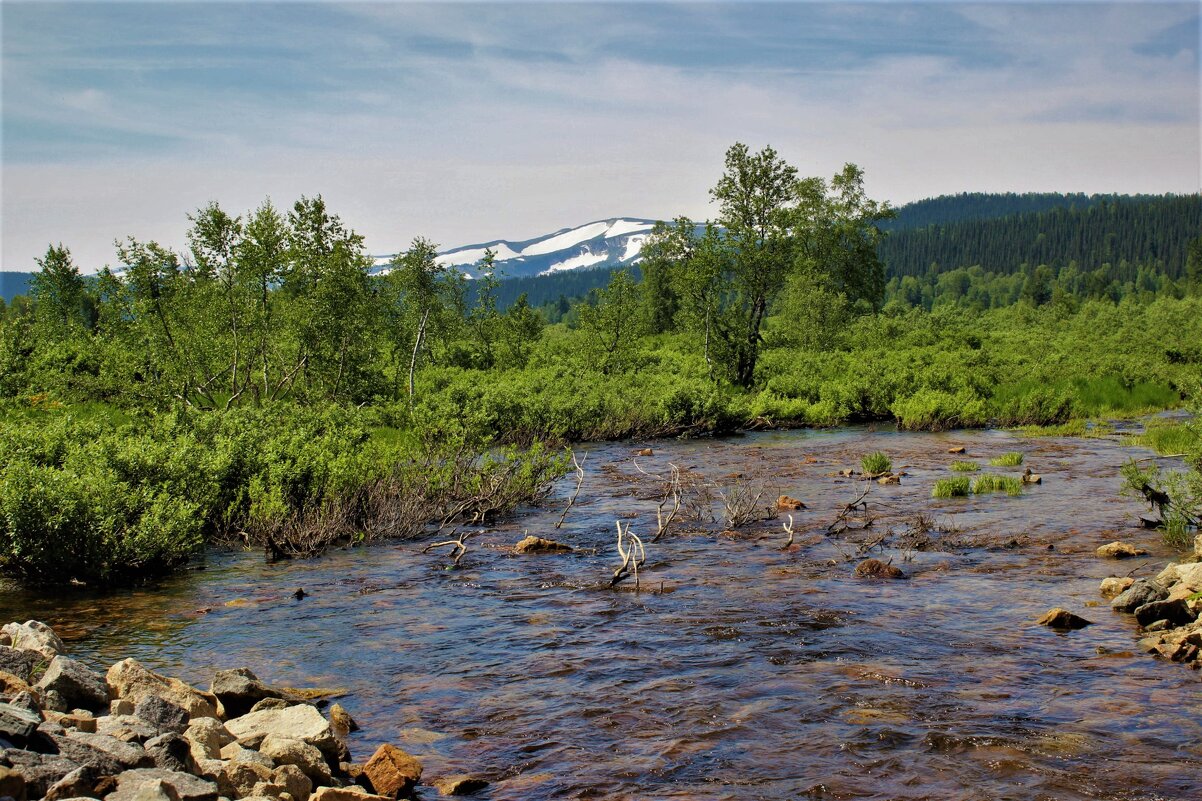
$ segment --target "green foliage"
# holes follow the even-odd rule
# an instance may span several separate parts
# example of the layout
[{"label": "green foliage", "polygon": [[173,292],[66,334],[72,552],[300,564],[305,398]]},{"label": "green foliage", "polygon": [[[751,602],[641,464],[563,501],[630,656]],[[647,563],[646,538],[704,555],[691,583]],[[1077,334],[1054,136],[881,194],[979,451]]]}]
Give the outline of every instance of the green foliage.
[{"label": "green foliage", "polygon": [[1202,441],[1196,424],[1149,421],[1143,434],[1131,438],[1131,443],[1150,448],[1160,455],[1183,455],[1192,453],[1202,448]]},{"label": "green foliage", "polygon": [[953,471],[960,472],[976,472],[980,470],[980,466],[977,462],[956,460],[952,462],[950,467]]},{"label": "green foliage", "polygon": [[892,467],[892,463],[890,457],[882,451],[876,451],[861,458],[861,466],[864,473],[870,475],[886,473],[890,471]]},{"label": "green foliage", "polygon": [[1024,458],[1023,452],[1007,452],[1000,455],[989,460],[990,465],[998,467],[1015,466],[1022,465]]},{"label": "green foliage", "polygon": [[1202,518],[1202,446],[1192,452],[1189,460],[1192,468],[1189,472],[1161,469],[1158,465],[1131,460],[1120,470],[1124,481],[1123,493],[1147,502],[1150,511],[1154,512],[1165,543],[1180,550],[1189,550]]},{"label": "green foliage", "polygon": [[1022,494],[1023,486],[1021,478],[990,473],[986,473],[979,476],[973,481],[971,490],[973,494],[982,494],[1001,491],[1005,491],[1008,495],[1015,496]]},{"label": "green foliage", "polygon": [[932,498],[938,498],[966,497],[970,494],[971,488],[971,483],[969,478],[965,477],[951,477],[953,478],[940,479],[935,482],[932,491]]}]

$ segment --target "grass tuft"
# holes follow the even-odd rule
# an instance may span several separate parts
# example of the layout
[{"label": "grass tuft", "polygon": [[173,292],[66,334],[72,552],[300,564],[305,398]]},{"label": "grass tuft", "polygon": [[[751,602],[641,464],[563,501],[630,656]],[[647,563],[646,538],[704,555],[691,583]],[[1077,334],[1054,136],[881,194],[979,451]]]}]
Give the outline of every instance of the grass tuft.
[{"label": "grass tuft", "polygon": [[1015,451],[1004,453],[997,457],[990,459],[990,465],[1000,467],[1011,467],[1021,465],[1024,459],[1023,453]]},{"label": "grass tuft", "polygon": [[886,473],[890,471],[892,466],[890,457],[882,451],[877,451],[863,457],[861,461],[862,471],[867,474],[875,474]]},{"label": "grass tuft", "polygon": [[941,479],[936,481],[932,490],[932,498],[938,498],[965,497],[970,494],[971,483],[968,477],[954,477],[953,478]]},{"label": "grass tuft", "polygon": [[981,494],[999,491],[1003,491],[1012,496],[1016,496],[1022,493],[1023,485],[1021,479],[1017,477],[994,474],[983,474],[972,483],[972,494]]},{"label": "grass tuft", "polygon": [[971,461],[953,461],[950,467],[953,471],[960,472],[975,472],[980,470],[980,466],[978,463]]}]

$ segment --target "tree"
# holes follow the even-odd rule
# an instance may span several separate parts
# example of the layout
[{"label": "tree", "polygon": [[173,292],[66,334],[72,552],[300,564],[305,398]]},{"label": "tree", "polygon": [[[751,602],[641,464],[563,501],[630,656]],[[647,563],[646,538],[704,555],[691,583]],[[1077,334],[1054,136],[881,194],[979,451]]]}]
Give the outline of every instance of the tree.
[{"label": "tree", "polygon": [[522,293],[501,319],[501,338],[507,357],[508,364],[513,367],[523,368],[527,365],[533,344],[539,340],[543,333],[544,322],[540,315],[529,305],[526,294]]},{"label": "tree", "polygon": [[641,300],[638,286],[627,270],[621,269],[614,272],[607,287],[597,292],[595,304],[585,302],[578,306],[581,331],[585,332],[587,345],[586,354],[590,364],[597,366],[604,374],[611,374],[627,367],[631,363],[638,338],[645,332],[644,319],[640,312]]},{"label": "tree", "polygon": [[60,243],[57,247],[49,245],[45,256],[35,260],[40,269],[32,278],[31,292],[36,302],[36,313],[44,330],[42,335],[65,336],[73,330],[89,329],[94,321],[90,315],[86,286],[78,268],[73,262],[70,251]]},{"label": "tree", "polygon": [[[432,315],[437,315],[441,308],[440,280],[446,269],[437,263],[438,246],[430,241],[418,236],[405,252],[394,257],[388,277],[394,309],[404,310],[404,314],[398,314],[393,318],[401,325],[395,330],[399,334],[404,330],[410,343],[408,373],[408,394],[411,404],[415,395],[414,379],[420,354],[424,346]],[[398,345],[401,340],[394,339]]]},{"label": "tree", "polygon": [[494,343],[497,337],[500,318],[497,307],[496,291],[500,283],[495,266],[495,252],[489,247],[480,263],[480,274],[475,283],[476,301],[468,316],[469,327],[476,342],[478,365],[486,369],[492,367],[495,362]]}]

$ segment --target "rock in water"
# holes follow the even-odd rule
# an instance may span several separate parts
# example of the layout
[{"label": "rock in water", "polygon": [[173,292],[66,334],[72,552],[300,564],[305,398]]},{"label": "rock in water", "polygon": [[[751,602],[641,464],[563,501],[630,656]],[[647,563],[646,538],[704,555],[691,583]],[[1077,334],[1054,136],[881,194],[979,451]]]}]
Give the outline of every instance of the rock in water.
[{"label": "rock in water", "polygon": [[886,563],[876,559],[867,559],[858,564],[855,570],[855,575],[860,577],[875,578],[902,579],[906,578],[904,572],[895,566]]},{"label": "rock in water", "polygon": [[329,710],[329,716],[333,727],[336,733],[347,733],[356,731],[360,728],[357,723],[341,704],[335,702]]},{"label": "rock in water", "polygon": [[1100,593],[1104,598],[1111,599],[1115,598],[1127,589],[1134,583],[1134,579],[1130,577],[1108,577],[1102,581],[1099,589]]},{"label": "rock in water", "polygon": [[1067,610],[1057,607],[1046,612],[1036,623],[1056,629],[1074,630],[1081,629],[1093,623]]},{"label": "rock in water", "polygon": [[523,554],[528,553],[548,553],[571,552],[574,548],[566,544],[532,535],[528,535],[514,546],[515,553]]},{"label": "rock in water", "polygon": [[472,794],[487,787],[489,783],[485,780],[467,775],[457,775],[438,779],[433,784],[442,796],[456,796]]},{"label": "rock in water", "polygon": [[781,494],[776,501],[776,508],[781,511],[795,511],[805,509],[806,505],[801,501],[784,494]]},{"label": "rock in water", "polygon": [[1118,559],[1146,555],[1148,551],[1128,543],[1119,541],[1115,541],[1098,548],[1096,552],[1099,557],[1106,558],[1114,558]]},{"label": "rock in water", "polygon": [[219,671],[215,674],[210,687],[210,692],[220,700],[229,717],[238,717],[250,711],[256,703],[266,698],[281,698],[281,693],[265,684],[250,670],[245,667]]},{"label": "rock in water", "polygon": [[402,750],[390,745],[386,744],[380,746],[364,766],[363,772],[377,793],[395,798],[404,795],[409,795],[420,780],[422,773],[421,763],[416,758]]},{"label": "rock in water", "polygon": [[1195,617],[1184,600],[1162,600],[1150,602],[1135,609],[1134,613],[1141,626],[1147,626],[1157,621],[1163,620],[1168,622],[1170,626],[1180,626],[1193,622]]},{"label": "rock in water", "polygon": [[965,447],[961,446],[956,446],[948,449],[948,453],[957,455],[964,454],[966,451]]},{"label": "rock in water", "polygon": [[1149,579],[1138,579],[1127,589],[1112,600],[1111,607],[1119,611],[1131,613],[1139,607],[1151,602],[1165,599],[1169,593],[1161,584]]}]

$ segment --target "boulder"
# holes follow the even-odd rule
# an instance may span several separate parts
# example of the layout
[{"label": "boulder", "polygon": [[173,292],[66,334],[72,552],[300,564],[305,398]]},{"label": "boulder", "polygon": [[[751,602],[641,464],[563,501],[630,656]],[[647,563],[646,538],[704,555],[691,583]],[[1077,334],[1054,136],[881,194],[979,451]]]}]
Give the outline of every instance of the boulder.
[{"label": "boulder", "polygon": [[1202,559],[1202,533],[1199,533],[1194,540],[1194,554],[1198,559]]},{"label": "boulder", "polygon": [[161,732],[171,732],[182,733],[188,726],[190,714],[182,707],[156,695],[149,695],[140,699],[135,706],[134,716],[146,722]]},{"label": "boulder", "polygon": [[0,646],[0,670],[15,676],[27,683],[31,680],[32,672],[36,662],[41,661],[34,652],[22,650],[8,646]]},{"label": "boulder", "polygon": [[402,750],[388,744],[380,746],[364,766],[363,774],[366,776],[376,793],[393,798],[409,795],[420,780],[422,773],[422,766],[419,760]]},{"label": "boulder", "polygon": [[906,578],[904,572],[895,566],[886,563],[876,559],[866,559],[857,565],[854,572],[857,577],[876,578],[901,579]]},{"label": "boulder", "polygon": [[393,797],[381,795],[375,795],[364,792],[358,787],[337,788],[333,787],[320,787],[310,796],[309,801],[394,801]]},{"label": "boulder", "polygon": [[1155,601],[1162,600],[1167,597],[1167,589],[1159,583],[1149,579],[1138,579],[1127,589],[1113,599],[1110,605],[1113,609],[1124,612],[1134,612],[1136,608]]},{"label": "boulder", "polygon": [[278,785],[282,785],[295,801],[307,801],[313,789],[313,782],[298,766],[290,764],[283,764],[276,767],[272,773],[272,782]]},{"label": "boulder", "polygon": [[253,672],[245,667],[218,671],[211,682],[210,692],[220,700],[228,716],[237,717],[249,712],[254,705],[265,698],[280,698],[281,693],[263,683]]},{"label": "boulder", "polygon": [[134,716],[135,704],[131,701],[127,699],[115,699],[110,702],[109,709],[110,716]]},{"label": "boulder", "polygon": [[251,794],[255,786],[261,782],[270,783],[272,778],[272,769],[256,762],[249,762],[240,761],[227,763],[218,777],[217,784],[222,796],[234,799],[239,799]]},{"label": "boulder", "polygon": [[270,769],[275,767],[274,761],[268,756],[253,748],[248,748],[237,742],[226,745],[222,748],[220,754],[221,759],[231,762],[247,762],[261,765]]},{"label": "boulder", "polygon": [[42,692],[56,691],[73,707],[80,707],[91,710],[99,710],[107,708],[109,704],[108,689],[102,677],[77,661],[61,655],[53,658],[46,671],[36,685]]},{"label": "boulder", "polygon": [[178,679],[165,677],[151,671],[130,657],[112,666],[106,674],[106,680],[111,694],[117,698],[126,699],[136,704],[144,698],[150,696],[158,696],[186,710],[191,718],[206,717],[218,717],[217,701],[215,697],[199,691]]},{"label": "boulder", "polygon": [[96,789],[103,777],[92,765],[88,764],[80,767],[65,776],[49,788],[45,794],[44,801],[63,801],[67,799],[83,797],[95,797]]},{"label": "boulder", "polygon": [[285,698],[265,698],[254,705],[249,712],[256,712],[273,709],[283,709],[296,704],[296,702]]},{"label": "boulder", "polygon": [[337,745],[329,724],[317,708],[309,704],[299,704],[279,709],[267,709],[249,713],[226,722],[226,728],[240,743],[258,745],[269,733],[283,738],[298,739],[316,747],[327,756],[337,756]]},{"label": "boulder", "polygon": [[126,771],[117,777],[117,790],[106,797],[106,801],[137,801],[141,790],[159,787],[173,801],[217,801],[218,789],[215,783],[186,773],[155,768],[146,768]]},{"label": "boulder", "polygon": [[104,716],[96,719],[96,733],[109,735],[123,741],[142,743],[162,733],[146,721],[131,715],[121,715],[119,716]]},{"label": "boulder", "polygon": [[17,770],[6,766],[0,766],[0,797],[10,798],[16,801],[23,801],[27,798],[28,790],[25,779]]},{"label": "boulder", "polygon": [[781,494],[776,501],[776,508],[780,511],[793,511],[802,510],[806,508],[805,504],[801,501],[784,494]]},{"label": "boulder", "polygon": [[1141,626],[1146,626],[1160,620],[1166,621],[1172,626],[1179,626],[1193,622],[1195,617],[1184,600],[1170,600],[1166,599],[1147,603],[1137,608],[1134,613]]},{"label": "boulder", "polygon": [[218,759],[223,747],[234,742],[234,738],[220,721],[213,718],[197,718],[186,729],[183,736],[190,744],[193,755],[197,758]]},{"label": "boulder", "polygon": [[1147,551],[1132,544],[1120,541],[1115,541],[1102,546],[1096,549],[1097,556],[1104,558],[1113,558],[1118,559],[1146,555]]},{"label": "boulder", "polygon": [[5,760],[25,781],[28,798],[42,798],[52,786],[81,765],[62,755],[48,755],[17,749],[7,749],[4,753]]},{"label": "boulder", "polygon": [[156,767],[169,770],[182,771],[190,771],[191,756],[190,743],[179,734],[175,732],[167,732],[146,742],[144,748]]},{"label": "boulder", "polygon": [[528,535],[517,543],[514,547],[514,552],[519,554],[532,553],[548,553],[569,552],[574,551],[573,547],[556,541],[543,538],[532,535]]},{"label": "boulder", "polygon": [[42,705],[44,709],[54,711],[65,713],[70,711],[71,706],[63,696],[56,690],[47,690],[42,693]]},{"label": "boulder", "polygon": [[1101,595],[1107,599],[1113,599],[1127,589],[1134,583],[1134,579],[1130,577],[1109,577],[1102,580],[1099,590]]},{"label": "boulder", "polygon": [[433,784],[442,796],[456,796],[472,794],[487,787],[489,783],[485,780],[467,775],[457,775],[437,779]]},{"label": "boulder", "polygon": [[20,650],[36,652],[47,660],[51,660],[56,656],[66,653],[66,648],[62,641],[49,626],[37,621],[31,620],[23,624],[19,624],[14,622],[4,625],[0,630],[9,637],[11,647]]},{"label": "boulder", "polygon": [[357,723],[341,704],[335,702],[330,709],[329,716],[332,726],[336,734],[344,735],[350,732],[356,731],[360,728]]},{"label": "boulder", "polygon": [[1176,576],[1175,583],[1177,587],[1185,586],[1192,592],[1198,592],[1202,591],[1202,562],[1193,563],[1178,565],[1176,568]]},{"label": "boulder", "polygon": [[126,742],[107,735],[71,730],[64,736],[54,736],[50,737],[58,748],[59,753],[80,764],[93,763],[103,775],[115,775],[125,770],[141,767],[148,767],[154,763],[142,746],[136,743]]},{"label": "boulder", "polygon": [[1067,610],[1058,607],[1048,610],[1036,623],[1056,629],[1072,630],[1081,629],[1093,623]]},{"label": "boulder", "polygon": [[293,765],[297,767],[316,784],[325,784],[331,782],[332,776],[327,762],[321,751],[316,747],[298,739],[282,737],[274,734],[268,734],[263,740],[259,748],[260,753],[272,759],[276,765]]},{"label": "boulder", "polygon": [[24,707],[8,703],[0,703],[0,736],[17,745],[23,745],[34,735],[42,721],[41,715]]}]

